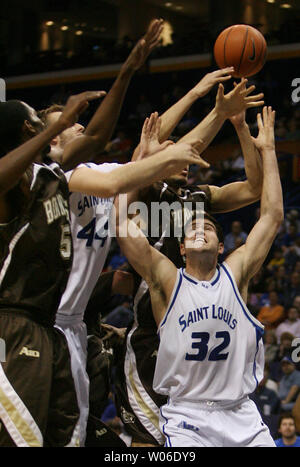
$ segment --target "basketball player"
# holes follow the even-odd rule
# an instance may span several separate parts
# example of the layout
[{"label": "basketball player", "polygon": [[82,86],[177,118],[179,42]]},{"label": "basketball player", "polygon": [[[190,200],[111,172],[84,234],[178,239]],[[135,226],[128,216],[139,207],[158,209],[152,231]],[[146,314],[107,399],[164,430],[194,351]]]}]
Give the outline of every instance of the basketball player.
[{"label": "basketball player", "polygon": [[41,132],[42,124],[33,109],[19,101],[0,102],[0,307],[0,335],[6,345],[5,361],[0,363],[0,446],[30,447],[47,445],[54,446],[64,446],[70,443],[79,414],[74,385],[71,372],[69,351],[65,337],[53,327],[60,298],[66,286],[72,262],[72,243],[69,220],[68,189],[64,174],[54,162],[48,165],[42,162],[42,153],[59,133],[74,125],[82,111],[87,108],[88,100],[98,97],[98,93],[85,93],[69,99],[59,120]]},{"label": "basketball player", "polygon": [[263,119],[258,115],[259,136],[253,140],[262,157],[263,163],[263,182],[260,218],[250,233],[245,244],[230,254],[225,263],[217,264],[218,255],[223,252],[223,238],[219,226],[213,218],[206,214],[203,222],[191,221],[184,240],[180,247],[181,254],[186,257],[186,269],[179,269],[163,254],[152,247],[133,221],[126,220],[119,227],[119,242],[123,252],[132,265],[148,284],[150,292],[153,312],[160,340],[155,371],[153,387],[156,392],[168,397],[168,403],[161,407],[160,429],[165,435],[167,447],[202,446],[274,446],[269,430],[263,423],[255,405],[248,397],[262,378],[264,360],[262,339],[263,327],[250,313],[245,305],[249,280],[263,264],[283,219],[283,209],[282,192],[275,151],[274,132],[275,113],[269,108],[263,107]]},{"label": "basketball player", "polygon": [[[119,360],[116,391],[118,411],[127,431],[132,437],[133,446],[157,445],[164,442],[164,437],[159,428],[159,407],[166,402],[165,397],[155,392],[152,387],[157,352],[159,343],[156,324],[151,312],[151,300],[147,284],[142,280],[135,277],[136,287],[126,292],[135,296],[134,303],[135,321],[128,333],[123,355]],[[243,110],[249,101],[241,101],[237,88],[234,93],[228,93],[226,101],[219,92],[217,99],[213,118],[207,116],[205,126],[202,121],[193,131],[195,137],[202,138],[205,146],[214,136],[213,130],[218,131],[220,121],[225,117],[230,119],[235,128],[239,138],[245,161],[247,180],[228,184],[220,187],[210,185],[190,186],[186,187],[188,171],[186,170],[172,177],[162,184],[157,184],[131,196],[130,202],[137,199],[146,203],[150,213],[152,202],[171,204],[178,201],[183,206],[185,202],[197,203],[202,201],[206,212],[225,212],[234,210],[256,201],[260,198],[262,181],[261,158],[251,139],[249,128],[245,120],[245,114]],[[178,268],[184,266],[177,238],[172,234],[167,238],[161,225],[160,230],[160,237],[152,237],[148,238],[151,245],[158,249],[170,259]],[[156,139],[149,152],[160,147]],[[240,91],[245,90],[245,81],[239,85]],[[174,215],[174,222],[182,216],[179,212]],[[157,134],[158,140],[161,133],[161,129],[158,125]],[[233,115],[233,111],[238,111],[238,115]],[[150,217],[148,224],[152,222]]]},{"label": "basketball player", "polygon": [[[86,372],[86,355],[87,343],[86,329],[83,317],[86,306],[106,259],[110,245],[108,227],[112,212],[113,201],[116,194],[131,191],[137,187],[141,188],[161,179],[165,173],[176,173],[176,167],[184,168],[186,161],[192,161],[207,168],[207,163],[198,157],[198,152],[187,143],[177,145],[167,142],[164,146],[164,150],[148,159],[124,165],[114,164],[103,164],[99,165],[92,163],[78,166],[75,170],[66,173],[70,191],[71,225],[74,247],[74,257],[72,271],[58,310],[56,322],[57,326],[65,332],[70,348],[74,378],[79,397],[81,412],[81,446],[84,442],[86,421],[88,412],[88,380]],[[154,115],[146,119],[142,135],[147,138],[150,134]],[[55,111],[55,115],[49,114],[53,121],[61,114]],[[59,141],[69,141],[66,136]]]}]

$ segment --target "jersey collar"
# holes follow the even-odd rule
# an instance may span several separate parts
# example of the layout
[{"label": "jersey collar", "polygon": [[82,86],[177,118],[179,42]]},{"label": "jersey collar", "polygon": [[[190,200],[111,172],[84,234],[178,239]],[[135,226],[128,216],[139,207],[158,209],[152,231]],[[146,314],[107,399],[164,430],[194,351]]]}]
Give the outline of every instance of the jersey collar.
[{"label": "jersey collar", "polygon": [[196,284],[194,285],[200,284],[214,286],[218,281],[220,277],[220,267],[218,263],[217,266],[214,276],[213,276],[210,281],[201,281],[197,279],[189,274],[188,274],[184,268],[181,268],[182,274],[186,279],[192,283]]}]

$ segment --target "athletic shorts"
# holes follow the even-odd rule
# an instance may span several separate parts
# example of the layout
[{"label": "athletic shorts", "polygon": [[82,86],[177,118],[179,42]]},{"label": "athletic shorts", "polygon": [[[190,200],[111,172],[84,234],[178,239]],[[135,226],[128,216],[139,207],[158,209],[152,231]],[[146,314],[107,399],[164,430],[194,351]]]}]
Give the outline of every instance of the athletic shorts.
[{"label": "athletic shorts", "polygon": [[129,332],[126,339],[123,350],[123,355],[120,356],[117,371],[116,398],[118,414],[124,425],[126,432],[132,436],[133,443],[143,443],[149,445],[159,446],[164,444],[165,440],[164,436],[160,429],[159,422],[160,407],[167,402],[167,398],[154,392],[152,387],[157,353],[159,342],[157,334],[150,328],[133,327]]},{"label": "athletic shorts", "polygon": [[268,427],[264,424],[254,402],[247,398],[238,402],[226,404],[209,401],[205,402],[168,401],[167,405],[161,407],[160,420],[160,426],[166,438],[165,447],[275,447],[274,441],[270,434]]},{"label": "athletic shorts", "polygon": [[62,333],[53,327],[45,327],[33,321],[20,312],[1,310],[0,315],[0,336],[2,347],[0,367],[0,446],[35,447],[47,446],[52,447],[61,447],[69,445],[79,417],[79,413],[74,383],[71,372],[70,357],[66,340]]},{"label": "athletic shorts", "polygon": [[63,332],[66,338],[68,345],[71,358],[71,368],[75,386],[80,414],[79,420],[74,432],[70,446],[74,446],[79,435],[79,443],[82,448],[85,442],[87,423],[89,412],[89,378],[86,370],[87,360],[87,335],[86,326],[81,316],[67,316],[59,315],[56,320],[56,324],[55,326]]}]

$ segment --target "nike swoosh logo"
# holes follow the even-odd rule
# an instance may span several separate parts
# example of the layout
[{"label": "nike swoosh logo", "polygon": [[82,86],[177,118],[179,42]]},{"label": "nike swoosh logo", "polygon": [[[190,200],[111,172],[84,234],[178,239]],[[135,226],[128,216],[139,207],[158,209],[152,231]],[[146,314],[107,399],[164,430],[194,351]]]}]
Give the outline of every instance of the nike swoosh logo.
[{"label": "nike swoosh logo", "polygon": [[253,39],[252,40],[252,44],[253,50],[251,58],[250,56],[249,59],[251,61],[255,61],[256,55],[255,43]]}]

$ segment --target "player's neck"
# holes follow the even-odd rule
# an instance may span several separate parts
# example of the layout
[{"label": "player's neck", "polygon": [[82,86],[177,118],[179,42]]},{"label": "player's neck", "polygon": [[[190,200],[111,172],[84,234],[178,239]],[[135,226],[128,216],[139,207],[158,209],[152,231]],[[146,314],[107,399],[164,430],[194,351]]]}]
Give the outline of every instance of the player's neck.
[{"label": "player's neck", "polygon": [[193,256],[188,259],[186,266],[186,272],[200,281],[210,281],[214,277],[216,270],[217,264],[217,260],[207,257],[209,255],[204,255],[199,259],[198,255],[194,257]]},{"label": "player's neck", "polygon": [[296,441],[297,440],[297,436],[295,434],[292,438],[288,437],[290,438],[283,437],[283,442],[284,444],[290,446],[288,445],[293,445]]}]

